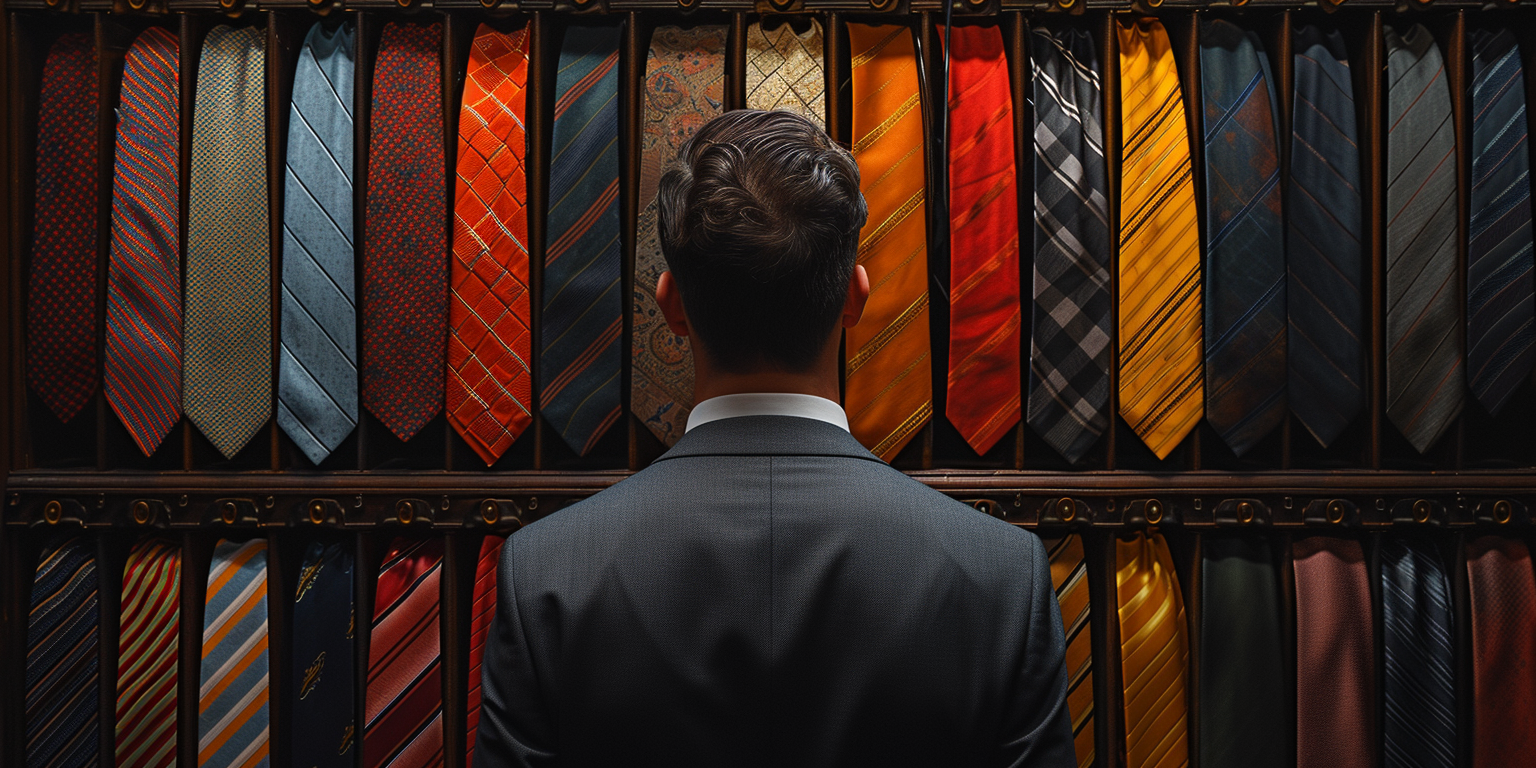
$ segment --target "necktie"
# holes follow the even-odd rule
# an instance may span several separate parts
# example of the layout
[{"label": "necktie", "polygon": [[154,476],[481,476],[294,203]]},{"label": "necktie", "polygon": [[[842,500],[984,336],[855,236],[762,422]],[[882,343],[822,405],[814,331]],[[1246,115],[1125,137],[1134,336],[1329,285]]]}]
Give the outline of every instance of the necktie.
[{"label": "necktie", "polygon": [[488,535],[483,539],[477,562],[476,575],[472,593],[471,629],[469,653],[468,695],[466,712],[467,732],[466,765],[473,765],[474,749],[479,722],[482,697],[481,680],[485,646],[497,605],[497,576],[502,547],[506,540],[503,536]]},{"label": "necktie", "polygon": [[927,282],[926,213],[923,131],[916,57],[908,26],[848,24],[852,74],[852,153],[860,171],[860,187],[868,207],[868,218],[859,235],[858,261],[867,271],[872,290],[859,325],[847,330],[845,405],[854,436],[880,458],[890,461],[929,420],[933,407]]},{"label": "necktie", "polygon": [[657,227],[658,206],[655,199],[664,166],[673,160],[678,150],[704,122],[722,112],[726,26],[704,26],[688,29],[665,25],[654,30],[646,62],[639,199],[646,202],[639,216],[633,304],[632,413],[660,440],[669,446],[682,435],[693,403],[692,356],[687,341],[671,334],[655,300],[656,283],[666,266],[660,249]]},{"label": "necktie", "polygon": [[977,454],[984,454],[1021,419],[1022,386],[1020,364],[1022,310],[1020,305],[1018,204],[1011,95],[1001,33],[997,27],[961,26],[946,30],[950,40],[949,124],[950,255],[950,317],[946,415]]},{"label": "necktie", "polygon": [[746,104],[748,108],[766,110],[782,109],[797,113],[824,128],[826,92],[824,62],[824,42],[822,26],[816,19],[810,19],[808,30],[797,34],[789,23],[783,23],[773,30],[765,29],[760,21],[750,24],[747,33],[746,80]]},{"label": "necktie", "polygon": [[1473,154],[1467,284],[1467,369],[1470,391],[1489,412],[1497,415],[1521,383],[1529,377],[1533,362],[1533,326],[1536,322],[1536,288],[1533,284],[1533,252],[1525,88],[1519,48],[1511,31],[1469,30],[1474,77],[1471,94]]},{"label": "necktie", "polygon": [[1054,588],[1063,620],[1066,640],[1065,661],[1068,677],[1067,705],[1074,733],[1075,752],[1080,768],[1087,768],[1095,763],[1093,679],[1092,672],[1092,647],[1090,625],[1091,610],[1087,570],[1082,541],[1078,535],[1070,534],[1047,544]]},{"label": "necktie", "polygon": [[267,765],[269,756],[268,667],[267,548],[265,539],[253,539],[242,544],[221,540],[215,547],[207,587],[203,633],[199,713],[199,768],[230,768]]},{"label": "necktie", "polygon": [[355,611],[353,599],[354,561],[349,544],[312,541],[306,546],[294,598],[292,648],[293,667],[292,734],[292,765],[304,768],[351,768],[354,759]]},{"label": "necktie", "polygon": [[179,136],[179,44],[176,37],[161,27],[150,27],[138,36],[126,55],[117,128],[113,195],[111,252],[108,275],[104,378],[105,397],[144,455],[152,454],[181,417],[182,351],[181,263],[178,216]]},{"label": "necktie", "polygon": [[148,539],[133,547],[123,570],[117,686],[116,755],[118,766],[137,768],[170,768],[176,764],[178,738],[177,725],[181,560],[177,544],[165,539]]},{"label": "necktie", "polygon": [[1484,535],[1469,542],[1467,557],[1472,633],[1473,687],[1473,768],[1529,765],[1536,754],[1536,734],[1528,726],[1536,715],[1536,615],[1536,583],[1527,546],[1519,540]]},{"label": "necktie", "polygon": [[27,382],[60,421],[69,422],[89,400],[96,388],[96,305],[98,212],[96,138],[98,88],[95,52],[91,37],[84,33],[66,33],[55,39],[45,59],[38,108],[34,234],[28,281],[27,322]]},{"label": "necktie", "polygon": [[98,590],[94,544],[76,536],[43,549],[33,582],[27,633],[25,713],[26,721],[26,768],[72,768],[97,765],[98,745]]},{"label": "necktie", "polygon": [[444,400],[445,340],[447,324],[446,208],[440,66],[441,24],[386,23],[374,69],[363,265],[364,277],[361,390],[363,405],[401,440],[408,440],[439,412]]},{"label": "necktie", "polygon": [[1356,141],[1355,108],[1352,81],[1343,36],[1337,31],[1321,32],[1317,27],[1304,26],[1296,31],[1294,66],[1295,83],[1287,221],[1288,390],[1291,410],[1318,442],[1329,446],[1359,413],[1364,401],[1362,383],[1364,379],[1362,279],[1360,157]]},{"label": "necktie", "polygon": [[1203,540],[1201,640],[1202,644],[1200,753],[1201,765],[1218,766],[1282,767],[1286,762],[1285,701],[1287,682],[1282,665],[1279,592],[1268,544],[1261,537],[1212,535]]},{"label": "necktie", "polygon": [[1297,711],[1297,768],[1331,768],[1336,765],[1372,768],[1377,764],[1375,653],[1371,590],[1364,553],[1356,540],[1316,536],[1297,540],[1292,547],[1295,586]]},{"label": "necktie", "polygon": [[1286,283],[1273,87],[1257,36],[1225,21],[1213,20],[1203,24],[1200,50],[1204,111],[1206,178],[1206,265],[1205,324],[1210,334],[1205,349],[1206,415],[1211,426],[1237,455],[1244,454],[1280,424],[1286,413]]},{"label": "necktie", "polygon": [[1421,25],[1414,25],[1402,38],[1389,26],[1384,34],[1388,53],[1388,149],[1386,311],[1387,415],[1420,453],[1428,450],[1460,413],[1464,400],[1462,359],[1464,340],[1457,295],[1455,133],[1443,60],[1431,34]]},{"label": "necktie", "polygon": [[366,700],[366,721],[363,748],[363,768],[421,768],[441,764],[443,754],[442,693],[439,621],[439,581],[444,547],[440,538],[418,541],[395,539],[385,557],[379,576],[372,622]]},{"label": "necktie", "polygon": [[550,187],[541,335],[541,412],[571,449],[584,456],[622,415],[620,390],[622,317],[618,141],[619,27],[572,27],[566,30],[557,72],[550,174]]},{"label": "necktie", "polygon": [[1136,534],[1133,539],[1117,541],[1117,583],[1126,727],[1127,768],[1145,768],[1187,765],[1185,688],[1188,651],[1184,607],[1171,555],[1161,534]]},{"label": "necktie", "polygon": [[1203,409],[1201,264],[1187,131],[1176,66],[1168,36],[1159,21],[1147,18],[1122,21],[1117,27],[1120,50],[1123,155],[1120,217],[1121,249],[1119,269],[1120,414],[1159,459],[1165,458],[1199,422]]},{"label": "necktie", "polygon": [[329,29],[317,22],[308,32],[298,59],[290,115],[285,183],[281,337],[278,378],[277,422],[312,463],[319,464],[352,432],[358,419],[358,398],[353,227],[353,132],[354,30],[349,23]]},{"label": "necktie", "polygon": [[272,414],[270,312],[265,105],[264,28],[218,26],[207,34],[200,60],[195,103],[186,254],[184,405],[186,415],[227,459],[236,455]]},{"label": "necktie", "polygon": [[1449,768],[1455,765],[1457,740],[1455,678],[1449,580],[1432,541],[1407,536],[1384,539],[1381,554],[1385,673],[1385,768]]},{"label": "necktie", "polygon": [[1103,146],[1102,101],[1097,57],[1092,36],[1081,30],[1033,28],[1030,39],[1034,109],[1034,252],[1028,424],[1069,462],[1077,463],[1108,427],[1110,349],[1113,315],[1109,286],[1109,229],[1107,209],[1107,171]]}]

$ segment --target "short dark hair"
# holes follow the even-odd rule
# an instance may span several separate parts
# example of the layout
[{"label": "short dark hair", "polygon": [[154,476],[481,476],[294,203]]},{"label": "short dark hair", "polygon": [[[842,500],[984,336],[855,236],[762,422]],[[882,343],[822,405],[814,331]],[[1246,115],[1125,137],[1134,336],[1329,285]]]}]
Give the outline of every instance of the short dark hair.
[{"label": "short dark hair", "polygon": [[660,180],[658,195],[659,237],[665,259],[680,290],[694,336],[717,365],[734,374],[767,368],[801,373],[810,368],[836,329],[856,261],[858,234],[867,217],[867,207],[859,188],[859,171],[851,155],[808,119],[786,111],[736,110],[710,120],[683,146]]}]

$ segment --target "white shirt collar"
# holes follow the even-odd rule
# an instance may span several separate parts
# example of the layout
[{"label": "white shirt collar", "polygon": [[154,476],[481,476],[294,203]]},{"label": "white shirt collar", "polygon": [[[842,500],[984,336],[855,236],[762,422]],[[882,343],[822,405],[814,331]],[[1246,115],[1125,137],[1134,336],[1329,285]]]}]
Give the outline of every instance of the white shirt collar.
[{"label": "white shirt collar", "polygon": [[684,431],[691,430],[703,424],[718,420],[738,417],[767,415],[800,417],[821,421],[848,431],[849,425],[844,409],[835,402],[818,396],[796,393],[742,393],[713,397],[697,404],[691,412]]}]

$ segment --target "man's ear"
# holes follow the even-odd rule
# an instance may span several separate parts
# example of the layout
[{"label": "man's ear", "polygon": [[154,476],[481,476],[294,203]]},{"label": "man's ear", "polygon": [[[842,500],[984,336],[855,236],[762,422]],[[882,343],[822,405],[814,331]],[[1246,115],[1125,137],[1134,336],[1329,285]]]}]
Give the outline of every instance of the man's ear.
[{"label": "man's ear", "polygon": [[845,329],[854,327],[860,320],[871,291],[867,272],[862,265],[856,265],[850,281],[842,316],[842,325]]},{"label": "man's ear", "polygon": [[[681,295],[676,283],[669,271],[664,271],[658,278],[656,293],[656,300],[670,330],[679,337],[689,337],[691,334]],[[865,292],[867,293],[867,277]]]}]

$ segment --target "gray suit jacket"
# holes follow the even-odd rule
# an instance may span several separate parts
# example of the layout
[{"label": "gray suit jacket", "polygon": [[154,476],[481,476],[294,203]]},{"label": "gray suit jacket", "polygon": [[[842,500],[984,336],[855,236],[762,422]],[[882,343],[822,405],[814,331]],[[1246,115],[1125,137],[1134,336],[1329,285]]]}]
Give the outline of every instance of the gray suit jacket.
[{"label": "gray suit jacket", "polygon": [[842,429],[808,418],[758,416],[712,421],[689,432],[655,464],[604,492],[523,528],[505,546],[499,571],[499,602],[484,657],[482,711],[475,751],[475,767],[570,765],[820,766],[825,765],[1075,765],[1066,698],[1063,631],[1045,552],[1038,537],[944,497],[879,461]]}]

